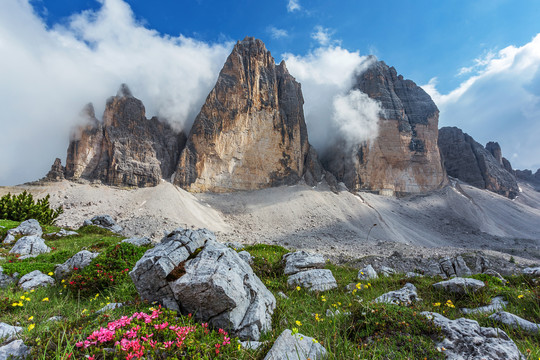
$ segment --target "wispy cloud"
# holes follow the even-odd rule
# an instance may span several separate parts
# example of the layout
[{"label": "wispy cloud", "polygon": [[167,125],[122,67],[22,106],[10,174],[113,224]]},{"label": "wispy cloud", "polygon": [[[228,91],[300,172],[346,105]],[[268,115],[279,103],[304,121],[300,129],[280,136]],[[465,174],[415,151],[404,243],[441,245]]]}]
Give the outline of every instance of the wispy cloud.
[{"label": "wispy cloud", "polygon": [[107,97],[114,95],[120,83],[127,83],[135,96],[143,100],[148,118],[157,114],[179,127],[189,127],[213,85],[233,44],[208,44],[184,36],[172,37],[142,26],[135,18],[128,4],[121,0],[103,0],[101,8],[96,11],[86,11],[72,16],[65,25],[48,28],[27,0],[1,0],[0,5],[0,85],[3,131],[13,135],[2,139],[0,143],[0,186],[38,179],[46,173],[55,157],[64,157],[68,144],[70,128],[76,124],[77,115],[84,104],[90,101],[94,103],[99,118],[103,111]]},{"label": "wispy cloud", "polygon": [[302,9],[301,4],[300,6],[299,0],[289,0],[287,6],[287,11],[290,12],[298,11]]},{"label": "wispy cloud", "polygon": [[279,29],[273,26],[272,26],[268,28],[268,31],[273,39],[276,39],[288,37],[288,33],[287,31],[283,29]]},{"label": "wispy cloud", "polygon": [[474,65],[470,71],[459,71],[464,75],[470,75],[457,88],[446,94],[441,94],[437,89],[437,78],[432,79],[423,87],[432,97],[440,109],[440,126],[458,126],[482,143],[493,140],[500,143],[504,154],[506,154],[517,168],[540,168],[540,144],[538,140],[540,136],[540,87],[540,33],[528,43],[520,47],[509,46],[497,52],[490,52],[474,60]]},{"label": "wispy cloud", "polygon": [[310,36],[315,40],[322,46],[327,46],[331,44],[333,42],[332,37],[334,33],[334,30],[319,25],[314,28],[314,32]]}]

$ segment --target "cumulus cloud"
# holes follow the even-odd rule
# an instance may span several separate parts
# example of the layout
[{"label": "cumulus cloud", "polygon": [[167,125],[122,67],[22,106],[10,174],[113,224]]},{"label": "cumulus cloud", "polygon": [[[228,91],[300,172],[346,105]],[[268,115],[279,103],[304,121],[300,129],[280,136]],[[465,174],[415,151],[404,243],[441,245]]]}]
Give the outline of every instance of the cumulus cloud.
[{"label": "cumulus cloud", "polygon": [[337,94],[333,100],[333,111],[332,118],[340,133],[348,146],[353,146],[368,140],[375,138],[378,134],[378,126],[379,116],[382,110],[380,103],[372,99],[366,94],[358,90],[352,90],[348,93],[343,95]]},{"label": "cumulus cloud", "polygon": [[281,38],[288,37],[288,33],[286,30],[277,28],[273,26],[272,26],[268,28],[268,31],[273,39],[277,39]]},{"label": "cumulus cloud", "polygon": [[331,44],[334,31],[329,28],[325,28],[319,25],[315,27],[314,31],[311,35],[311,37],[315,40],[322,46],[327,46]]},{"label": "cumulus cloud", "polygon": [[528,168],[536,169],[540,167],[540,121],[540,41],[540,33],[528,43],[520,47],[509,46],[497,52],[492,52],[481,58],[475,60],[471,70],[465,73],[470,75],[457,88],[446,94],[441,94],[437,89],[437,78],[432,79],[423,87],[432,97],[440,109],[440,126],[458,126],[485,145],[488,141],[499,141],[504,156],[509,158],[515,168]]},{"label": "cumulus cloud", "polygon": [[358,91],[351,91],[355,75],[362,72],[374,61],[374,57],[361,56],[358,51],[352,52],[337,46],[318,48],[304,56],[289,54],[282,55],[290,72],[302,85],[302,89],[305,101],[304,110],[310,142],[322,153],[334,140],[335,135],[347,136],[350,141],[362,141],[375,136],[377,132],[376,127],[378,116],[374,116],[374,101]]},{"label": "cumulus cloud", "polygon": [[301,10],[301,4],[300,6],[299,0],[289,0],[287,6],[287,10],[288,12],[292,12]]},{"label": "cumulus cloud", "polygon": [[208,44],[184,36],[172,37],[147,28],[136,21],[128,4],[121,0],[103,0],[101,8],[96,11],[85,11],[71,17],[66,24],[48,28],[27,0],[2,0],[0,4],[0,90],[3,115],[2,126],[4,135],[0,144],[0,186],[38,179],[47,172],[55,157],[64,158],[71,127],[77,120],[77,115],[84,104],[90,101],[94,103],[98,118],[103,113],[106,97],[115,94],[121,83],[127,83],[135,96],[144,102],[148,118],[155,115],[166,119],[178,128],[189,127],[216,80],[219,72],[233,44]]}]

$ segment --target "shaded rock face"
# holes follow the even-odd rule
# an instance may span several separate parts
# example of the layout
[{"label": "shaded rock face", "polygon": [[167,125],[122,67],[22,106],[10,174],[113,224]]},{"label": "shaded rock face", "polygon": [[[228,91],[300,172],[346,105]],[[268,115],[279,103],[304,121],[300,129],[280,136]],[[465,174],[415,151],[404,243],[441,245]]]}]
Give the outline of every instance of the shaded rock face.
[{"label": "shaded rock face", "polygon": [[439,147],[444,161],[444,165],[449,176],[455,177],[476,187],[489,190],[499,194],[513,199],[518,195],[519,189],[516,179],[511,170],[511,166],[508,160],[504,159],[500,150],[500,146],[496,143],[488,143],[486,148],[477,142],[470,136],[457,127],[444,127],[439,130]]},{"label": "shaded rock face", "polygon": [[51,170],[49,171],[45,177],[45,180],[50,181],[62,181],[65,177],[65,167],[62,166],[61,159],[57,158],[56,157],[55,161],[51,167]]},{"label": "shaded rock face", "polygon": [[379,133],[376,138],[351,147],[336,145],[322,157],[322,163],[338,180],[344,182],[350,190],[373,190],[386,193],[420,193],[438,188],[447,183],[446,173],[442,165],[437,144],[438,138],[438,109],[427,93],[410,80],[406,80],[392,67],[387,66],[383,61],[373,63],[366,71],[357,76],[353,89],[361,91],[381,103],[382,109],[379,120]]},{"label": "shaded rock face", "polygon": [[303,111],[303,98],[300,85],[288,72],[284,62],[277,65],[262,41],[248,37],[236,44],[219,75],[217,82],[195,120],[184,149],[180,157],[174,183],[192,191],[203,191],[224,192],[238,190],[250,190],[295,183],[303,176],[309,148],[307,133]]},{"label": "shaded rock face", "polygon": [[540,169],[539,169],[534,173],[530,170],[527,169],[523,170],[515,170],[515,176],[520,179],[528,182],[540,184]]},{"label": "shaded rock face", "polygon": [[160,121],[156,116],[148,120],[145,116],[145,109],[141,101],[133,97],[126,85],[122,85],[116,96],[108,98],[102,122],[96,119],[92,105],[87,105],[82,114],[87,121],[86,125],[77,127],[74,131],[68,148],[66,166],[66,178],[73,180],[83,178],[90,180],[99,180],[107,184],[119,186],[156,186],[162,178],[169,178],[173,173],[180,152],[185,142],[185,135],[174,131],[169,125]]}]

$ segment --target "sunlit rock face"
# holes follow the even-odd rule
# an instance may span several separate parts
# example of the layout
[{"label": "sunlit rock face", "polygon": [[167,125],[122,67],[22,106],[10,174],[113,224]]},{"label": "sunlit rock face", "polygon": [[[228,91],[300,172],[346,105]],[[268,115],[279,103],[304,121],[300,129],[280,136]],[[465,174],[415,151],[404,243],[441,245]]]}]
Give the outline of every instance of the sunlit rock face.
[{"label": "sunlit rock face", "polygon": [[371,139],[354,144],[339,141],[328,151],[322,157],[323,166],[352,191],[363,190],[376,191],[383,194],[408,193],[421,193],[436,189],[448,183],[446,173],[442,165],[438,147],[438,109],[428,94],[411,80],[406,80],[393,69],[381,61],[374,61],[366,71],[358,75],[352,90],[359,90],[380,103],[382,110],[379,115],[378,132]]},{"label": "sunlit rock face", "polygon": [[174,183],[192,191],[199,192],[205,191],[222,192],[258,189],[285,184],[292,184],[298,182],[305,172],[305,164],[309,149],[309,145],[303,111],[303,98],[300,85],[289,73],[284,62],[277,65],[262,41],[248,37],[236,44],[219,75],[217,82],[195,120],[184,149],[179,160]]}]

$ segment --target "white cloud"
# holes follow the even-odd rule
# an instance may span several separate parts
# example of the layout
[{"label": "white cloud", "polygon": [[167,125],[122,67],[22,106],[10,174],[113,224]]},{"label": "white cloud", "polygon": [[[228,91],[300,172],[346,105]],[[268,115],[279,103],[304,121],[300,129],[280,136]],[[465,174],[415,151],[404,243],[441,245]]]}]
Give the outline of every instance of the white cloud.
[{"label": "white cloud", "polygon": [[455,89],[447,94],[441,94],[437,89],[437,80],[433,79],[423,87],[432,97],[440,109],[440,126],[458,126],[484,145],[487,141],[499,141],[504,155],[512,161],[515,168],[540,168],[540,115],[540,33],[528,43],[520,47],[509,46],[497,52],[491,52],[479,59],[475,59],[474,72]]},{"label": "white cloud", "polygon": [[[338,46],[318,48],[304,56],[289,54],[282,55],[290,72],[302,85],[302,89],[305,101],[304,111],[309,134],[310,143],[314,145],[322,153],[338,133],[343,135],[342,131],[358,131],[357,127],[347,124],[343,115],[348,112],[350,114],[354,112],[353,100],[360,101],[364,98],[354,93],[349,93],[356,75],[365,70],[375,58],[362,56],[357,52],[351,52]],[[362,119],[362,115],[353,115],[351,119],[354,124],[355,120]],[[364,138],[366,134],[361,134],[357,136]]]},{"label": "white cloud", "polygon": [[329,28],[325,28],[319,25],[315,27],[314,31],[311,35],[311,37],[315,40],[322,46],[327,46],[331,44],[332,42],[332,37],[334,33],[334,31]]},{"label": "white cloud", "polygon": [[4,135],[0,144],[0,186],[38,179],[47,172],[55,157],[65,158],[70,129],[77,120],[77,115],[84,104],[90,101],[94,103],[99,118],[103,112],[106,98],[114,94],[121,83],[127,83],[135,96],[141,99],[146,107],[147,118],[157,114],[180,127],[189,127],[215,82],[232,44],[207,44],[184,36],[172,37],[144,27],[136,21],[129,6],[121,0],[103,0],[101,8],[97,12],[86,11],[71,17],[66,25],[47,28],[27,0],[2,0],[0,5],[0,107],[3,112],[2,129]]},{"label": "white cloud", "polygon": [[287,31],[283,29],[279,29],[273,26],[272,26],[268,28],[268,31],[273,39],[277,39],[281,38],[288,37],[288,33]]},{"label": "white cloud", "polygon": [[290,12],[298,11],[302,9],[301,4],[300,6],[299,0],[289,0],[287,6],[287,11]]},{"label": "white cloud", "polygon": [[344,95],[337,94],[333,100],[333,111],[332,118],[340,133],[350,147],[368,140],[376,138],[378,134],[378,126],[379,116],[382,110],[380,103],[358,90],[353,90]]}]

